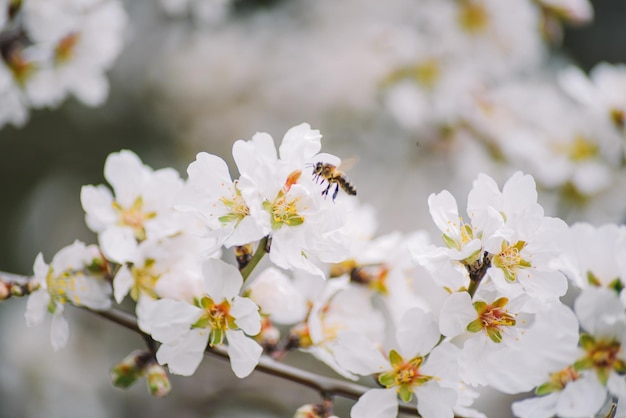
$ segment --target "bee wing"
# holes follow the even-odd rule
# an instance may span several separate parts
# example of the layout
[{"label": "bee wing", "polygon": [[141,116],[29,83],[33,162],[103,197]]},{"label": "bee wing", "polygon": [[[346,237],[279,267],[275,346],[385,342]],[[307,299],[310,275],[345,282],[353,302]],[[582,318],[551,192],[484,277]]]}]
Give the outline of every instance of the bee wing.
[{"label": "bee wing", "polygon": [[341,159],[338,157],[334,155],[326,153],[320,153],[315,156],[313,160],[313,164],[320,162],[335,165],[333,166],[338,167],[341,163]]},{"label": "bee wing", "polygon": [[338,167],[341,171],[346,172],[353,168],[357,163],[358,163],[359,159],[357,156],[353,156],[343,160]]}]

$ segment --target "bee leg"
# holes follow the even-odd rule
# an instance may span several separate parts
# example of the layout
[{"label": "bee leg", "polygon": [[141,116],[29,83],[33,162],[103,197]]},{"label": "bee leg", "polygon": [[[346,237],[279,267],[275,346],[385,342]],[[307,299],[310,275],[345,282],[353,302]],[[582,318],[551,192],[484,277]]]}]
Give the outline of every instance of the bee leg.
[{"label": "bee leg", "polygon": [[336,198],[338,194],[339,186],[338,182],[335,187],[335,189],[333,193],[332,200],[334,201]]},{"label": "bee leg", "polygon": [[322,191],[322,196],[327,196],[332,185],[333,184],[329,182],[327,187]]}]

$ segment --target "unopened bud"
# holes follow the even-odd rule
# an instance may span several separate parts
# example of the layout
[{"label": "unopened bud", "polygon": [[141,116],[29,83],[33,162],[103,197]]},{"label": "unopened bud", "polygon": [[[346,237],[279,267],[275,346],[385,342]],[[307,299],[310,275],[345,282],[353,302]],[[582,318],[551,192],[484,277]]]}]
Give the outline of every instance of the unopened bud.
[{"label": "unopened bud", "polygon": [[9,298],[11,294],[10,287],[7,283],[3,282],[0,281],[0,300],[4,300]]},{"label": "unopened bud", "polygon": [[[323,407],[319,404],[306,404],[297,409],[293,417],[294,418],[324,418],[326,415]],[[327,418],[339,418],[335,415],[331,415]]]},{"label": "unopened bud", "polygon": [[22,287],[18,285],[14,285],[10,286],[10,294],[13,296],[20,297],[24,296],[24,289],[22,289]]},{"label": "unopened bud", "polygon": [[144,374],[144,369],[146,365],[152,357],[150,353],[140,350],[136,350],[125,358],[118,364],[111,369],[110,376],[114,386],[122,388],[126,388],[132,385],[140,377]]},{"label": "unopened bud", "polygon": [[320,406],[315,404],[306,404],[297,409],[293,417],[294,418],[323,418],[322,412]]},{"label": "unopened bud", "polygon": [[162,366],[155,362],[152,362],[146,369],[146,376],[148,388],[152,396],[161,397],[166,396],[171,391],[171,385],[167,374],[165,370]]}]

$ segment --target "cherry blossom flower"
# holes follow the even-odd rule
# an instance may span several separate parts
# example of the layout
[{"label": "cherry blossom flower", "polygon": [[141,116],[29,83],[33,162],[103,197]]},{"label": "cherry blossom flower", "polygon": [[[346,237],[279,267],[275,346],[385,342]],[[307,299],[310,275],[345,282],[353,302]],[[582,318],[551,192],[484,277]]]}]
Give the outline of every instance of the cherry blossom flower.
[{"label": "cherry blossom flower", "polygon": [[347,252],[348,242],[340,228],[345,224],[347,208],[341,202],[323,198],[320,186],[315,183],[312,173],[309,177],[303,171],[307,164],[311,164],[318,158],[330,159],[338,164],[339,158],[325,154],[317,154],[321,147],[319,131],[311,129],[308,124],[301,124],[290,129],[285,135],[279,149],[279,158],[272,138],[268,134],[258,133],[249,141],[238,140],[233,147],[233,156],[241,174],[238,184],[240,191],[250,210],[250,214],[262,228],[265,234],[269,234],[271,241],[270,260],[281,268],[302,270],[322,277],[323,273],[315,262],[337,262],[342,260]]},{"label": "cherry blossom flower", "polygon": [[36,258],[34,265],[34,276],[30,285],[35,289],[28,298],[25,316],[28,327],[41,323],[45,316],[46,311],[52,314],[51,342],[55,351],[65,346],[69,336],[69,324],[63,315],[64,305],[68,303],[96,310],[107,310],[111,305],[111,285],[104,277],[107,267],[97,247],[93,245],[87,246],[78,240],[74,243],[61,249],[53,258],[49,265],[45,263],[41,252]]},{"label": "cherry blossom flower", "polygon": [[236,268],[217,259],[208,259],[201,265],[204,279],[203,294],[197,294],[192,303],[170,299],[160,299],[151,303],[144,319],[144,331],[149,332],[154,339],[162,343],[156,355],[160,364],[167,364],[171,373],[188,376],[193,374],[201,362],[206,347],[223,344],[226,340],[232,369],[236,376],[242,378],[250,374],[257,364],[262,352],[261,346],[248,336],[258,334],[261,329],[261,319],[258,312],[258,307],[251,299],[238,296],[244,281]]},{"label": "cherry blossom flower", "polygon": [[339,364],[351,372],[362,375],[377,374],[379,383],[387,389],[369,389],[352,408],[351,416],[355,418],[368,417],[393,417],[397,415],[398,395],[404,402],[409,402],[415,394],[419,414],[426,418],[453,417],[458,398],[456,390],[460,381],[456,363],[454,359],[458,354],[458,348],[447,342],[439,344],[440,335],[436,324],[429,315],[416,308],[407,312],[396,334],[397,347],[390,350],[387,357],[365,337],[357,333],[346,333],[341,337],[335,350],[335,356]]},{"label": "cherry blossom flower", "polygon": [[86,214],[86,223],[93,231],[98,233],[102,250],[109,259],[122,263],[131,259],[138,243],[146,239],[158,239],[173,235],[183,230],[182,214],[173,209],[174,200],[183,186],[183,182],[176,171],[170,168],[153,171],[150,167],[144,165],[136,154],[127,150],[109,155],[105,163],[104,176],[113,188],[114,194],[104,185],[95,186],[91,185],[83,186],[81,193],[81,202]]},{"label": "cherry blossom flower", "polygon": [[214,155],[206,153],[198,153],[195,161],[190,164],[187,170],[189,176],[185,187],[182,192],[181,203],[177,205],[178,209],[195,214],[208,228],[206,234],[216,237],[216,245],[223,245],[227,247],[246,244],[260,240],[266,233],[250,214],[250,210],[237,185],[237,181],[232,180],[225,162],[220,158]]}]

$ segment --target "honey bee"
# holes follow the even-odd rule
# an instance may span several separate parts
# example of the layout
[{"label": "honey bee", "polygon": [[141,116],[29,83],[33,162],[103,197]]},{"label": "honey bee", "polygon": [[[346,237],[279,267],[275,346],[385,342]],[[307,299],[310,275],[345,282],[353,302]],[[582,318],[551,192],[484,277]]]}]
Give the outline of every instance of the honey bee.
[{"label": "honey bee", "polygon": [[343,189],[348,195],[356,195],[357,193],[355,188],[348,180],[343,172],[339,170],[336,166],[329,163],[319,162],[310,165],[313,169],[313,179],[317,182],[323,183],[325,180],[328,184],[327,186],[322,192],[322,196],[327,196],[334,183],[335,187],[332,197],[333,202],[337,196],[339,188]]}]

